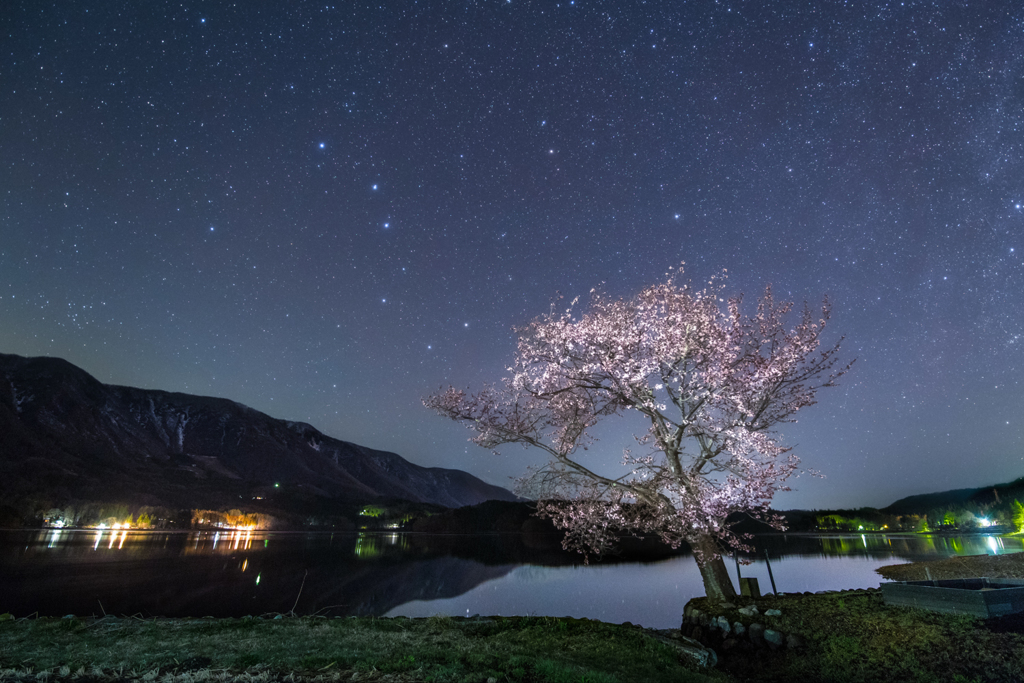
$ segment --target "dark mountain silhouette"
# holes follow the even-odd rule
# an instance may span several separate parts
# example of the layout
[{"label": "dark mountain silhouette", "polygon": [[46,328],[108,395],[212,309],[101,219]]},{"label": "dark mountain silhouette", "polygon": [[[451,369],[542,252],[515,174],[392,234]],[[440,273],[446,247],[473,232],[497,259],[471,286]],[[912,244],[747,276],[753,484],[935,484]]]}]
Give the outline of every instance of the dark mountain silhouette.
[{"label": "dark mountain silhouette", "polygon": [[[964,508],[985,509],[993,507],[1005,509],[1012,501],[1019,500],[1024,501],[1024,477],[1014,481],[975,488],[955,489],[908,496],[897,500],[883,508],[864,507],[852,509],[798,510],[777,511],[785,518],[789,531],[819,531],[818,520],[825,515],[837,515],[851,519],[857,517],[880,524],[893,522],[885,517],[902,516],[931,516],[931,524],[940,524],[943,511]],[[737,530],[748,533],[761,533],[771,531],[767,526],[748,519],[741,519]]]},{"label": "dark mountain silhouette", "polygon": [[30,499],[115,501],[184,508],[216,507],[276,494],[358,502],[400,499],[449,507],[472,505],[491,499],[517,500],[513,494],[460,470],[418,467],[394,453],[378,451],[329,437],[307,424],[276,419],[231,400],[106,385],[63,359],[0,354],[0,502],[11,504]]},{"label": "dark mountain silhouette", "polygon": [[907,514],[924,514],[931,510],[941,507],[966,503],[971,501],[976,494],[983,491],[990,491],[990,487],[982,489],[959,489],[907,496],[896,501],[884,508],[879,509],[883,513],[900,515]]},{"label": "dark mountain silhouette", "polygon": [[906,497],[898,500],[880,511],[890,514],[921,514],[937,508],[961,505],[968,503],[987,505],[1003,501],[1024,498],[1024,477],[1010,482],[969,489],[958,489]]}]

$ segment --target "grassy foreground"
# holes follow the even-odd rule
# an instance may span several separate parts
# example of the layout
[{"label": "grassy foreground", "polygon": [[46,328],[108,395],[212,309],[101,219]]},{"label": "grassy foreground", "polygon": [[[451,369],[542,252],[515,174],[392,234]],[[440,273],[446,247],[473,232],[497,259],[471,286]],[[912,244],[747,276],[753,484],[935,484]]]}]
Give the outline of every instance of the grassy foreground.
[{"label": "grassy foreground", "polygon": [[641,681],[705,682],[730,680],[717,671],[700,671],[673,647],[646,630],[581,619],[533,617],[470,619],[344,618],[142,619],[106,617],[99,619],[63,618],[13,619],[0,620],[0,680],[48,680],[243,681],[304,680],[502,682],[603,683]]},{"label": "grassy foreground", "polygon": [[[885,605],[878,589],[818,595],[791,595],[763,597],[756,602],[761,613],[754,618],[742,616],[737,609],[749,605],[749,599],[737,600],[734,610],[717,609],[733,620],[748,623],[755,620],[769,628],[799,635],[805,643],[794,649],[746,648],[737,643],[712,642],[712,646],[719,654],[719,668],[741,682],[867,683],[1024,683],[1024,619],[1017,615],[985,620],[961,614],[942,614],[919,609]],[[703,598],[693,602],[700,609],[712,609]],[[780,610],[780,616],[765,616],[768,609]]]},{"label": "grassy foreground", "polygon": [[[756,601],[761,614],[755,618],[767,627],[802,636],[806,644],[798,649],[758,650],[725,647],[724,641],[715,644],[720,657],[720,669],[733,675],[737,681],[823,683],[868,683],[896,681],[903,683],[1024,683],[1024,613],[985,620],[964,615],[934,613],[925,610],[885,605],[879,590],[868,590],[816,595],[768,596]],[[1024,578],[1024,553],[1001,555],[958,556],[941,560],[886,566],[875,570],[888,580],[909,580],[981,577]],[[755,620],[737,613],[750,599],[739,598],[731,615],[745,624]],[[763,615],[769,609],[778,609],[781,615],[769,617]],[[701,609],[708,607],[701,598],[693,602]]]}]

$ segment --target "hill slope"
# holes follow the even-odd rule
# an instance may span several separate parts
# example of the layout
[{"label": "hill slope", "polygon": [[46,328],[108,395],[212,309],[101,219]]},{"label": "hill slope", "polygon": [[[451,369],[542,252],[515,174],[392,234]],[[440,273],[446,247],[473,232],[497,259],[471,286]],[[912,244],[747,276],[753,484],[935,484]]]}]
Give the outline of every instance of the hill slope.
[{"label": "hill slope", "polygon": [[898,500],[880,511],[889,514],[923,514],[933,509],[969,504],[989,505],[1005,501],[1024,498],[1024,477],[1010,482],[969,489],[960,489],[910,496]]},{"label": "hill slope", "polygon": [[357,501],[398,499],[456,507],[492,500],[517,500],[511,493],[460,470],[420,467],[393,453],[378,451],[329,437],[308,424],[279,420],[230,400],[102,384],[80,368],[58,358],[30,358],[0,353],[0,500],[12,501],[41,496],[50,499],[126,500],[140,504],[194,507],[220,505],[269,490],[276,484],[319,497]]}]

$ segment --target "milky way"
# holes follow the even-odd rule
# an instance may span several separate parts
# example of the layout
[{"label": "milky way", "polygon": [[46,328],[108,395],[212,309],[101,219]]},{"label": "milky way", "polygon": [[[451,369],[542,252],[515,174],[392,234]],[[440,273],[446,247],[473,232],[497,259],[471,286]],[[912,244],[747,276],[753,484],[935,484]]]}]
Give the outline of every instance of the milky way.
[{"label": "milky way", "polygon": [[[443,385],[474,386],[501,378],[515,348],[513,328],[548,310],[555,296],[585,296],[594,285],[624,296],[658,280],[680,261],[697,284],[728,268],[728,290],[753,301],[766,284],[796,302],[832,297],[835,335],[845,335],[844,358],[858,358],[852,373],[783,432],[806,464],[827,478],[801,477],[775,504],[780,508],[886,504],[903,495],[1000,482],[1024,476],[1024,303],[1024,5],[974,2],[409,2],[316,4],[314,3],[8,2],[0,21],[0,352],[64,357],[105,382],[228,397],[278,417],[309,422],[332,436],[399,453],[420,465],[458,467],[503,486],[541,456],[516,448],[496,457],[466,442],[468,432],[425,411],[419,398]],[[614,464],[640,424],[624,421],[601,430],[594,457]]]}]

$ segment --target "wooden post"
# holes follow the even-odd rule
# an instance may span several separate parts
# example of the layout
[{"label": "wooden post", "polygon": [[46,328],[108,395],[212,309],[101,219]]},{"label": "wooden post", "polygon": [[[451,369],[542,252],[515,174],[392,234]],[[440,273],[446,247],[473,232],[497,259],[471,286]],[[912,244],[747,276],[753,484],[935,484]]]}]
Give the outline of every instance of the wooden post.
[{"label": "wooden post", "polygon": [[774,595],[778,596],[778,593],[771,568],[769,556],[767,548],[765,550],[765,555],[766,563]]},{"label": "wooden post", "polygon": [[751,577],[744,577],[739,579],[741,591],[741,595],[753,598],[755,600],[761,597],[757,578]]}]

